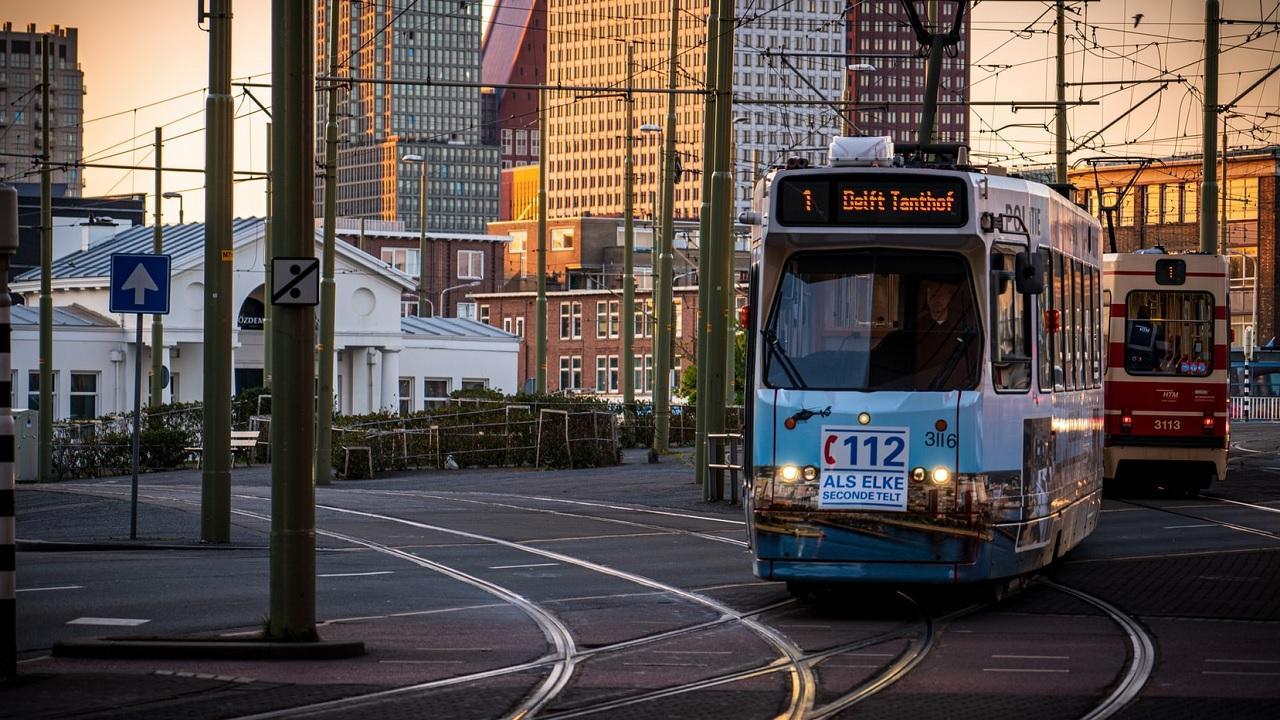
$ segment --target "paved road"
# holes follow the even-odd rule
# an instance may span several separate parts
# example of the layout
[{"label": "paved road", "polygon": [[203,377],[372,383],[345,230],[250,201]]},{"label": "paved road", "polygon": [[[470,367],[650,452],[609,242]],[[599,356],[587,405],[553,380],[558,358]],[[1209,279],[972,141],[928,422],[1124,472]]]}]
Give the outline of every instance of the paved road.
[{"label": "paved road", "polygon": [[487,471],[420,473],[318,489],[317,614],[325,640],[362,639],[370,651],[361,659],[334,661],[87,660],[47,657],[53,641],[118,634],[250,634],[267,609],[269,472],[261,467],[234,471],[233,545],[215,549],[192,545],[198,533],[199,474],[191,471],[143,476],[139,543],[128,542],[128,482],[113,480],[20,488],[19,539],[85,543],[59,551],[26,550],[19,555],[19,646],[23,681],[0,691],[0,717],[246,717],[294,708],[298,716],[499,717],[526,710],[543,717],[933,717],[1080,717],[1099,709],[1126,717],[1280,717],[1280,427],[1236,425],[1233,472],[1208,498],[1109,498],[1100,529],[1041,582],[1001,604],[960,592],[851,592],[796,602],[781,586],[752,578],[738,508],[702,502],[679,458],[651,467],[636,453],[620,468],[563,472]]}]

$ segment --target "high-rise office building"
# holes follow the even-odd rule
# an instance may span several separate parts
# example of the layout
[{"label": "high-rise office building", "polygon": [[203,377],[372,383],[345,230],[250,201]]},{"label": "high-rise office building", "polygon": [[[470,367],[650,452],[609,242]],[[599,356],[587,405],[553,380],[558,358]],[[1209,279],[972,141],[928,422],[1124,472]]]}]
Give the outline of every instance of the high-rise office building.
[{"label": "high-rise office building", "polygon": [[[547,0],[547,83],[619,88],[619,93],[552,92],[549,97],[548,212],[552,218],[592,215],[620,216],[624,208],[623,185],[625,118],[626,45],[632,44],[635,88],[667,88],[671,2],[660,0]],[[737,211],[748,209],[756,170],[791,156],[824,157],[829,139],[840,131],[840,114],[835,102],[843,91],[843,64],[833,57],[845,51],[845,3],[841,0],[804,0],[763,9],[749,0],[738,0],[735,11],[734,144]],[[665,129],[667,97],[660,93],[634,93],[635,212],[640,218],[654,213],[660,182],[661,132],[639,133],[638,126],[649,123]],[[676,147],[682,174],[675,193],[675,216],[694,219],[700,212],[704,97],[686,93],[677,97]],[[707,1],[682,2],[679,16],[677,85],[685,90],[704,88]]]},{"label": "high-rise office building", "polygon": [[[25,30],[14,30],[11,21],[0,26],[0,181],[20,182],[38,180],[34,159],[43,152],[42,101],[41,76],[42,72],[41,35],[34,24],[28,24]],[[74,166],[83,158],[83,96],[86,92],[83,75],[78,63],[77,30],[54,25],[49,31],[51,52],[50,125],[50,158],[54,166],[51,182],[65,186],[65,196],[80,197],[83,189],[82,169]]]},{"label": "high-rise office building", "polygon": [[[439,81],[450,85],[417,85],[352,82],[339,90],[338,216],[402,221],[410,230],[419,228],[420,163],[403,161],[406,155],[424,156],[427,179],[427,227],[430,232],[482,233],[498,213],[499,147],[482,143],[482,101],[479,86],[461,86],[480,81],[481,3],[452,0],[388,0],[379,3],[354,0],[316,0],[315,68],[318,77],[328,74],[328,28],[330,3],[338,3],[339,76],[376,80]],[[317,110],[317,158],[323,158],[326,93],[319,92]],[[316,183],[316,212],[320,214],[323,183]]]},{"label": "high-rise office building", "polygon": [[[851,5],[848,17],[848,45],[851,64],[872,66],[874,70],[849,70],[849,98],[856,103],[850,116],[857,135],[888,135],[898,142],[915,142],[918,134],[926,83],[926,60],[920,54],[920,44],[898,0],[867,0]],[[934,134],[934,141],[967,143],[969,136],[969,33],[970,14],[965,14],[958,44],[944,56]],[[950,30],[958,3],[950,0],[933,0],[929,2],[916,2],[922,21],[939,33]]]},{"label": "high-rise office building", "polygon": [[[537,85],[545,82],[547,65],[546,0],[496,0],[482,45],[483,57],[482,77],[486,83],[502,84]],[[495,110],[494,129],[500,141],[502,169],[538,163],[538,90],[500,87],[494,91]]]}]

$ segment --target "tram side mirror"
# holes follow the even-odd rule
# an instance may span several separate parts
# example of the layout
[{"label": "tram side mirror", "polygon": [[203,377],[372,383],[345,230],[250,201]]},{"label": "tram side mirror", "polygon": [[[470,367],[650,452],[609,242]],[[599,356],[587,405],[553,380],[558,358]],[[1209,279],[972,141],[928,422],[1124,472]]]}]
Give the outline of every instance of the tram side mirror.
[{"label": "tram side mirror", "polygon": [[1029,295],[1040,295],[1044,289],[1044,268],[1042,256],[1038,253],[1032,253],[1024,249],[1015,256],[1015,288],[1020,294]]}]

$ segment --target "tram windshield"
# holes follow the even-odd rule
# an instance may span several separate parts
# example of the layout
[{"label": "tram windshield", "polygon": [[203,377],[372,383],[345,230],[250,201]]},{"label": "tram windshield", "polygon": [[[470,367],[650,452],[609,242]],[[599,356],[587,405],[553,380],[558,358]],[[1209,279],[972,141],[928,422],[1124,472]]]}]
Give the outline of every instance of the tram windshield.
[{"label": "tram windshield", "polygon": [[1214,307],[1212,295],[1206,292],[1141,290],[1129,293],[1126,300],[1125,368],[1128,373],[1136,375],[1164,375],[1207,376],[1213,369],[1213,339]]},{"label": "tram windshield", "polygon": [[766,384],[774,388],[838,390],[952,390],[973,388],[977,385],[981,348],[978,318],[967,263],[959,256],[933,252],[864,250],[833,253],[805,253],[793,255],[785,266],[773,310],[764,331],[764,370]]}]

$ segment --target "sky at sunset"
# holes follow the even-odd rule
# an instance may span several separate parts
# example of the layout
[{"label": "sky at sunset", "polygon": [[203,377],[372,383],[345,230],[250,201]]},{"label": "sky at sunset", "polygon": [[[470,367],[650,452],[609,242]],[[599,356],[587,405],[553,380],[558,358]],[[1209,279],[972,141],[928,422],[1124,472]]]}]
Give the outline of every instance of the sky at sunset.
[{"label": "sky at sunset", "polygon": [[[43,29],[55,23],[78,28],[80,61],[85,74],[85,160],[150,165],[153,127],[164,125],[166,167],[203,168],[203,110],[207,71],[208,35],[197,27],[195,0],[6,0],[0,18],[21,27],[32,21]],[[1198,151],[1200,141],[1204,4],[1199,0],[1107,0],[1071,5],[1079,10],[1068,13],[1068,82],[1167,78],[1173,82],[1163,91],[1072,156],[1185,154]],[[1054,40],[1052,5],[1034,0],[985,0],[973,7],[972,100],[1053,100]],[[1010,165],[1052,162],[1052,111],[976,106],[971,116],[971,149]],[[1228,101],[1280,61],[1280,28],[1238,23],[1223,26],[1221,102]],[[269,0],[234,1],[233,76],[238,81],[269,82],[270,60]],[[1073,146],[1159,88],[1159,84],[1073,86],[1068,97],[1100,103],[1076,108],[1068,114]],[[1241,101],[1229,122],[1231,147],[1280,143],[1280,76],[1279,72]],[[265,170],[266,115],[237,90],[236,170]],[[152,191],[152,173],[89,169],[86,195]],[[165,189],[184,192],[187,221],[203,218],[202,174],[171,172],[165,174]],[[1280,20],[1276,0],[1225,0],[1223,14],[1226,18]],[[265,189],[261,180],[236,183],[236,215],[262,215]],[[269,107],[270,90],[260,87],[252,92]],[[176,201],[165,206],[166,221],[176,221]],[[758,9],[788,0],[759,0]]]}]

